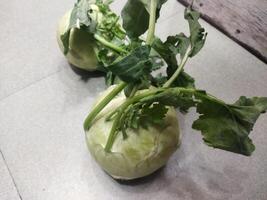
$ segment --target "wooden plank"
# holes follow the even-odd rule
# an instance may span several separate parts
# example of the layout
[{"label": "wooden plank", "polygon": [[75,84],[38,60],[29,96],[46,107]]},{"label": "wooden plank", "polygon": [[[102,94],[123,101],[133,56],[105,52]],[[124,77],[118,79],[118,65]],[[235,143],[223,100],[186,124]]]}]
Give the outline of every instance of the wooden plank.
[{"label": "wooden plank", "polygon": [[[194,9],[199,11],[204,19],[217,28],[251,52],[267,64],[267,0],[234,0],[236,1],[228,0],[217,1],[211,0],[195,0],[193,7]],[[177,0],[187,6],[191,4],[192,0]]]}]

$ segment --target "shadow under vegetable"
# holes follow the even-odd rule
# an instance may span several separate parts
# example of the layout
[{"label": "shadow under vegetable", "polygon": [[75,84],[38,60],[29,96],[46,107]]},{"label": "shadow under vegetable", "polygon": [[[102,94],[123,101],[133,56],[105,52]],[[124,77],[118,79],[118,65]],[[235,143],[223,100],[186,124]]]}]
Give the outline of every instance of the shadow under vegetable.
[{"label": "shadow under vegetable", "polygon": [[98,71],[89,71],[81,69],[71,64],[69,64],[70,67],[74,73],[80,76],[82,81],[86,82],[91,78],[104,77],[105,75],[105,73],[97,70]]}]

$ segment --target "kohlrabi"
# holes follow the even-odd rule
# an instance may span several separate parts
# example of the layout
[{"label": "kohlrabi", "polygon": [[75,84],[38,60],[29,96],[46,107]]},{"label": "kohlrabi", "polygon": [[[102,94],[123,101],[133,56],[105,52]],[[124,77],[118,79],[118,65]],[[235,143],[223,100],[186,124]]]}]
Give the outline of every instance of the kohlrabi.
[{"label": "kohlrabi", "polygon": [[60,48],[70,63],[79,68],[90,71],[99,70],[104,70],[103,66],[104,66],[115,60],[121,54],[126,53],[125,45],[126,41],[126,36],[124,31],[119,23],[119,17],[109,9],[110,2],[95,1],[89,0],[79,0],[75,5],[73,9],[67,12],[62,18],[59,23],[57,33],[57,40]]},{"label": "kohlrabi", "polygon": [[[95,50],[97,48],[96,43],[93,37],[90,33],[87,32],[77,28],[73,28],[70,32],[69,41],[69,49],[67,53],[65,55],[69,63],[70,63],[79,68],[84,69],[90,71],[96,70],[98,65],[98,61]],[[57,33],[57,38],[58,44],[62,52],[64,52],[64,46],[61,37],[68,29],[71,13],[71,11],[68,11],[62,18],[59,23]]]},{"label": "kohlrabi", "polygon": [[[92,32],[88,31],[92,25],[90,20],[86,20],[89,16],[90,11],[87,6],[89,1],[80,0],[78,4],[80,13],[71,24],[77,28],[77,24],[86,29],[90,34],[87,39],[93,37],[96,41],[97,47],[101,46],[104,50],[96,54],[102,61],[102,66],[107,73],[107,83],[117,83],[106,90],[97,101],[84,123],[87,145],[92,155],[103,169],[115,178],[126,179],[134,179],[150,174],[167,163],[169,158],[179,145],[179,130],[177,117],[174,108],[183,113],[188,112],[190,108],[194,107],[199,115],[198,119],[193,122],[192,128],[201,131],[205,144],[212,147],[248,156],[256,149],[249,136],[258,117],[267,110],[267,97],[261,97],[246,98],[242,96],[235,103],[229,104],[215,97],[204,90],[196,88],[194,79],[183,70],[188,60],[198,54],[204,45],[207,34],[198,22],[200,15],[190,7],[185,10],[184,16],[189,25],[189,37],[182,33],[168,37],[164,42],[154,35],[156,21],[159,16],[160,9],[167,0],[128,0],[122,12],[123,26],[126,34],[127,42],[123,43],[124,37],[117,37],[110,39],[97,28]],[[65,44],[65,50],[69,52],[70,31],[61,36]],[[98,7],[106,6],[105,2],[98,0]],[[147,31],[145,43],[139,38]],[[108,60],[108,55],[116,54],[113,59]]]},{"label": "kohlrabi", "polygon": [[[108,115],[115,111],[122,104],[126,102],[125,94],[121,93],[113,99],[96,117],[92,126],[86,133],[86,138],[89,149],[92,155],[102,167],[106,171],[114,178],[123,179],[131,179],[143,177],[155,171],[164,165],[165,165],[171,155],[178,147],[180,141],[178,121],[176,116],[176,112],[174,108],[167,107],[162,110],[158,109],[162,106],[155,104],[153,110],[152,108],[148,114],[165,115],[164,120],[160,120],[152,124],[145,118],[150,116],[144,114],[142,122],[144,123],[142,127],[129,129],[125,135],[122,130],[117,133],[118,135],[111,148],[106,152],[105,146],[109,138],[109,130],[111,130],[113,125],[113,120],[107,120]],[[96,104],[97,105],[105,95],[114,89],[114,86],[110,86],[105,92]],[[139,91],[141,93],[146,91]]]}]

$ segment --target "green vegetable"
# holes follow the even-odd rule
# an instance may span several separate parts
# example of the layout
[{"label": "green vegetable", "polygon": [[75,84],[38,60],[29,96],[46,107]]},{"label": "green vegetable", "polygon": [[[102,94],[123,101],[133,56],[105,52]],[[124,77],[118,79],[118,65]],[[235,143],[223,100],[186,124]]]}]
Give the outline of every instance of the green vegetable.
[{"label": "green vegetable", "polygon": [[104,66],[108,65],[115,61],[120,55],[127,53],[126,44],[126,36],[124,31],[119,24],[119,17],[109,9],[110,2],[104,2],[100,0],[96,1],[92,0],[78,0],[73,9],[64,16],[61,20],[58,28],[57,37],[60,48],[65,55],[69,62],[78,67],[90,71],[98,69],[99,70],[105,71]]},{"label": "green vegetable", "polygon": [[[190,35],[188,36],[183,33],[167,37],[165,42],[154,35],[156,22],[159,16],[161,7],[167,0],[128,0],[122,11],[123,26],[125,31],[121,28],[118,18],[109,8],[109,2],[85,0],[78,0],[73,9],[68,26],[64,33],[60,34],[61,44],[67,56],[72,52],[75,45],[79,48],[84,44],[77,43],[73,46],[73,32],[78,31],[88,35],[83,39],[91,41],[84,53],[90,48],[97,59],[98,68],[106,72],[106,81],[107,85],[117,84],[110,87],[97,101],[92,110],[86,118],[84,123],[87,145],[92,155],[102,168],[115,178],[126,179],[138,178],[149,174],[166,164],[172,153],[177,149],[180,142],[178,121],[174,108],[185,114],[195,108],[199,118],[193,122],[192,128],[201,132],[205,144],[212,147],[248,156],[256,149],[250,138],[250,134],[259,116],[267,110],[267,97],[256,97],[250,98],[242,97],[234,103],[230,104],[213,96],[204,90],[198,89],[194,79],[184,69],[189,59],[197,55],[204,45],[206,40],[207,34],[199,22],[200,14],[190,7],[185,9],[184,18],[188,21]],[[146,42],[139,37],[146,32]],[[92,61],[88,53],[85,57]]]},{"label": "green vegetable", "polygon": [[[179,128],[175,110],[172,108],[168,108],[167,114],[164,110],[164,125],[156,124],[150,125],[146,128],[131,129],[127,130],[128,139],[124,139],[122,132],[119,132],[110,152],[105,152],[105,145],[109,136],[109,131],[113,125],[113,121],[106,121],[107,116],[126,100],[124,95],[121,93],[109,103],[102,112],[99,113],[91,127],[86,133],[86,139],[88,147],[92,155],[103,169],[116,179],[133,179],[142,177],[152,173],[164,165],[165,165],[171,155],[178,147],[180,143]],[[115,87],[113,86],[107,89],[99,100],[113,89]],[[144,122],[150,119],[143,119]],[[162,120],[160,120],[161,124]]]},{"label": "green vegetable", "polygon": [[[96,48],[96,43],[92,35],[82,30],[75,28],[69,32],[68,44],[69,48],[69,49],[67,53],[65,55],[68,61],[75,66],[89,71],[96,70],[97,68],[98,62],[96,54],[94,48]],[[57,32],[57,40],[60,48],[63,53],[64,51],[64,45],[61,39],[61,35],[63,35],[67,31],[69,23],[71,12],[72,11],[68,11],[62,18],[59,23],[58,29]]]}]

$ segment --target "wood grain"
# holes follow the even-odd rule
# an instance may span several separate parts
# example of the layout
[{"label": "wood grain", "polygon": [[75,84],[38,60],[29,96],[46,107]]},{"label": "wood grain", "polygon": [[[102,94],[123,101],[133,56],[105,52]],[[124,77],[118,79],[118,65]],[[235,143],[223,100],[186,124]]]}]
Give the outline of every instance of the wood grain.
[{"label": "wood grain", "polygon": [[[209,0],[196,0],[194,3],[193,8],[201,13],[203,18],[211,24],[223,32],[255,55],[267,64],[267,0],[223,0],[219,1]],[[186,6],[191,4],[192,0],[177,0]]]}]

